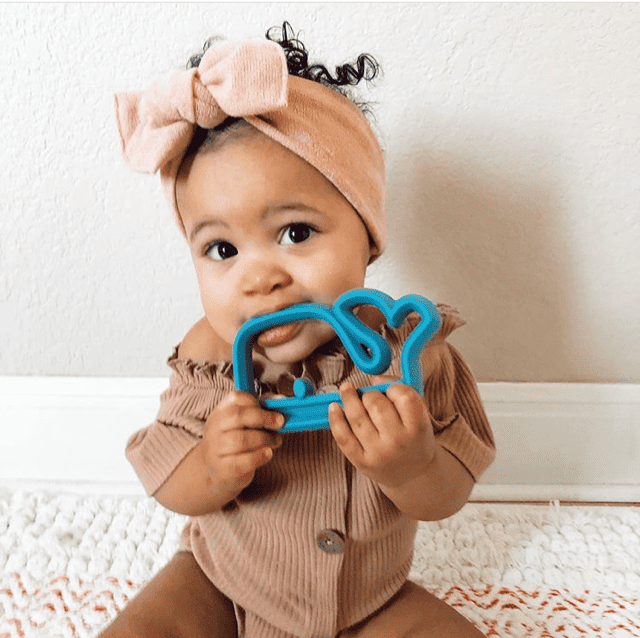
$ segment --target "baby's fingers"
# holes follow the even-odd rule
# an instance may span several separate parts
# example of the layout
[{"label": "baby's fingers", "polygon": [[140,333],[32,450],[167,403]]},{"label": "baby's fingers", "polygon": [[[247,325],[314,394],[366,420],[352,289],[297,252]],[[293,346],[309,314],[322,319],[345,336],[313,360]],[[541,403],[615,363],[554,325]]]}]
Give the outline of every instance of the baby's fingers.
[{"label": "baby's fingers", "polygon": [[219,454],[221,457],[240,454],[255,451],[265,447],[274,448],[279,448],[282,443],[282,434],[258,429],[249,429],[237,429],[226,432],[220,440]]},{"label": "baby's fingers", "polygon": [[263,429],[276,430],[280,428],[284,425],[284,416],[277,412],[264,409],[257,401],[255,406],[247,407],[242,410],[239,419],[241,426],[245,428]]},{"label": "baby's fingers", "polygon": [[262,417],[263,423],[262,427],[271,430],[278,430],[284,426],[285,420],[284,416],[280,413],[274,411],[268,410],[262,410]]},{"label": "baby's fingers", "polygon": [[219,410],[213,410],[210,420],[219,417],[221,431],[227,431],[239,428],[264,429],[276,430],[284,425],[284,417],[280,414],[270,410],[265,410],[254,396],[233,390],[219,406]]},{"label": "baby's fingers", "polygon": [[393,383],[399,381],[400,377],[388,375],[377,375],[372,378],[373,383],[376,385],[381,385],[389,383]]},{"label": "baby's fingers", "polygon": [[357,459],[363,454],[363,448],[360,442],[353,432],[346,418],[343,410],[339,403],[335,402],[329,406],[329,414],[330,426],[334,439],[346,457],[355,464]]},{"label": "baby's fingers", "polygon": [[271,447],[266,446],[256,450],[236,455],[235,460],[236,468],[239,473],[244,472],[250,472],[267,463],[273,458],[274,453]]},{"label": "baby's fingers", "polygon": [[410,430],[423,430],[431,425],[423,398],[410,386],[402,384],[397,384],[390,387],[386,392],[387,396],[391,401],[395,407],[405,427]]},{"label": "baby's fingers", "polygon": [[249,485],[253,480],[256,470],[261,466],[269,462],[272,458],[274,453],[272,449],[268,447],[264,447],[257,450],[236,455],[230,459],[231,469],[231,473],[236,477],[235,480],[239,489],[243,489]]}]

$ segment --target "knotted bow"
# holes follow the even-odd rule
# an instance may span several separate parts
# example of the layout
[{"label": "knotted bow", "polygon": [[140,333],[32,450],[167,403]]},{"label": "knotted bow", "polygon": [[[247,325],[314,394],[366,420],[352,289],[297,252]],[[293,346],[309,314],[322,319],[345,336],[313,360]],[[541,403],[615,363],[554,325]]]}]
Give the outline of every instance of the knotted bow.
[{"label": "knotted bow", "polygon": [[382,150],[375,135],[362,112],[353,102],[339,92],[313,81],[289,75],[284,50],[276,43],[265,39],[213,44],[204,54],[198,68],[179,72],[154,84],[144,92],[120,93],[116,95],[116,114],[125,160],[132,169],[153,173],[159,170],[164,191],[172,207],[180,230],[186,235],[176,199],[175,187],[179,169],[197,126],[207,129],[214,128],[228,117],[242,117],[257,130],[290,150],[314,167],[338,189],[361,217],[372,239],[372,260],[383,251],[386,239],[384,204],[385,171]]},{"label": "knotted bow", "polygon": [[269,112],[286,106],[288,72],[284,51],[277,43],[266,40],[249,40],[240,42],[224,42],[213,44],[204,54],[198,68],[175,73],[155,83],[145,92],[129,92],[116,94],[116,112],[124,156],[129,166],[135,170],[154,173],[175,158],[183,156],[192,138],[196,125],[206,129],[213,128],[230,116],[239,117]]}]

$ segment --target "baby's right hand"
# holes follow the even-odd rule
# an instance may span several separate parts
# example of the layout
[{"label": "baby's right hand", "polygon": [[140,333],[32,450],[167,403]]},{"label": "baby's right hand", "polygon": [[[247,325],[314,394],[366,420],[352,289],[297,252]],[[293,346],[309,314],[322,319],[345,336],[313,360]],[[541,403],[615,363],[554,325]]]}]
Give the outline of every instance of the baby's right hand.
[{"label": "baby's right hand", "polygon": [[211,473],[213,480],[233,494],[233,498],[252,482],[257,468],[270,461],[276,449],[282,445],[282,434],[276,431],[284,425],[284,418],[282,414],[264,409],[255,397],[247,393],[233,390],[219,403],[206,420],[203,444],[206,463]]}]

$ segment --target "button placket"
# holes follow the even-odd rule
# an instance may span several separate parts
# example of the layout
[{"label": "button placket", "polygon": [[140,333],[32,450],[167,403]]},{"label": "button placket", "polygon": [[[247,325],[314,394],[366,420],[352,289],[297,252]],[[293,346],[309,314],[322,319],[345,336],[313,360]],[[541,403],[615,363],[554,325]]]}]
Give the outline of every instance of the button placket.
[{"label": "button placket", "polygon": [[315,594],[316,600],[322,602],[318,607],[318,616],[309,628],[311,635],[318,636],[333,635],[339,612],[339,585],[343,563],[347,549],[346,540],[346,511],[348,500],[348,487],[345,470],[345,459],[330,433],[319,431],[317,434],[319,446],[316,452],[318,464],[316,499],[317,505],[313,537],[308,539],[315,545],[313,562],[317,570],[318,577]]}]

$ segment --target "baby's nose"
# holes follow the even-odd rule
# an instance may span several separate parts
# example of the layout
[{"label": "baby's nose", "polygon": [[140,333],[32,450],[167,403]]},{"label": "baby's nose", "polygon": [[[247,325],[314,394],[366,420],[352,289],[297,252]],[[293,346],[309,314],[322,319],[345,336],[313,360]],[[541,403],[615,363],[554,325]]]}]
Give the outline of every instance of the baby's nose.
[{"label": "baby's nose", "polygon": [[243,283],[243,290],[245,294],[268,294],[279,288],[284,287],[292,283],[292,278],[286,269],[280,264],[272,261],[255,259],[247,266],[244,274]]}]

